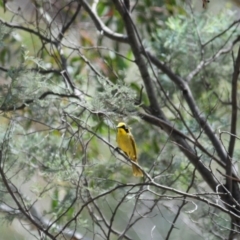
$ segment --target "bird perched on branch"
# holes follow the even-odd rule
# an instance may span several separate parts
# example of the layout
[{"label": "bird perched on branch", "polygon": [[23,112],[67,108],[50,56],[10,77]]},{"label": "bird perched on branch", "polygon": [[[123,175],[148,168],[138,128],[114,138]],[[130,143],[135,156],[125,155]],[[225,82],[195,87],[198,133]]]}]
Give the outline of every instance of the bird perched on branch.
[{"label": "bird perched on branch", "polygon": [[[117,126],[117,133],[116,140],[118,144],[118,147],[133,161],[137,163],[138,163],[137,154],[136,144],[132,134],[127,126],[124,122],[120,122]],[[133,164],[132,163],[133,176],[140,177],[144,176],[143,175],[143,173],[141,169]]]}]

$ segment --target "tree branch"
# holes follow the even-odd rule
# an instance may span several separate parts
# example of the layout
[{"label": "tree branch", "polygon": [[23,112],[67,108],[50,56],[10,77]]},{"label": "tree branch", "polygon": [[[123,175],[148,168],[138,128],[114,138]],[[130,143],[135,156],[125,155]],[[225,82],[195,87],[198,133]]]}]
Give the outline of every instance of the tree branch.
[{"label": "tree branch", "polygon": [[[14,209],[5,204],[1,203],[3,204],[0,204],[0,212],[2,212],[4,214],[9,214],[20,220],[26,221],[30,223],[31,225],[31,227],[36,228],[37,231],[39,229],[27,218],[26,217],[20,210]],[[34,220],[34,221],[39,222],[37,223],[45,228],[46,228],[49,226],[50,222],[49,220],[40,215],[40,214],[34,206],[30,206],[32,207],[29,210],[30,215],[31,215]],[[73,240],[89,240],[89,238],[85,237],[81,233],[74,231],[71,229],[67,228],[66,230],[62,232],[62,234],[65,238]],[[53,226],[56,231],[56,229],[60,229],[63,228],[59,225],[55,223]]]},{"label": "tree branch", "polygon": [[188,105],[189,106],[194,117],[202,128],[204,129],[204,131],[212,143],[218,154],[222,162],[223,161],[226,165],[227,158],[227,154],[219,139],[216,136],[216,135],[211,127],[203,115],[198,108],[196,103],[193,97],[190,89],[187,83],[179,76],[172,72],[172,70],[162,63],[154,56],[148,52],[147,51],[147,56],[153,64],[166,74],[179,88],[182,92],[185,99]]},{"label": "tree branch", "polygon": [[[231,128],[230,132],[231,132],[229,145],[228,149],[228,153],[229,157],[228,156],[228,161],[226,169],[226,174],[231,177],[232,177],[232,163],[231,159],[233,158],[235,143],[236,138],[233,136],[236,135],[237,123],[237,109],[238,111],[237,104],[237,88],[238,90],[237,83],[239,74],[240,64],[240,48],[239,46],[237,58],[235,62],[234,63],[234,71],[232,77],[232,91],[231,95],[232,99],[231,98],[232,106],[231,126]],[[232,182],[231,178],[226,178],[226,184],[230,192],[232,192]]]},{"label": "tree branch", "polygon": [[[31,99],[27,100],[22,104],[19,106],[12,106],[8,107],[4,106],[4,103],[1,107],[0,105],[0,110],[5,112],[10,111],[21,110],[23,109],[28,105],[34,102],[34,99]],[[41,95],[40,96],[38,99],[41,100],[47,97],[48,96],[53,95],[51,96],[56,96],[64,98],[64,97],[68,98],[72,98],[79,99],[79,96],[78,96],[74,94],[65,94],[55,93],[51,91],[46,91],[48,92],[45,92]]]},{"label": "tree branch", "polygon": [[20,203],[14,193],[13,188],[9,185],[12,185],[7,179],[4,173],[2,166],[3,166],[2,159],[2,150],[0,150],[0,175],[3,182],[8,192],[20,211],[29,222],[35,226],[36,226],[37,229],[45,234],[51,239],[55,239],[53,235],[51,234],[46,230],[44,228],[39,222],[35,221],[34,217],[30,214],[29,215],[29,211],[26,211]]},{"label": "tree branch", "polygon": [[113,40],[124,43],[128,43],[128,37],[125,35],[124,35],[117,33],[113,32],[112,30],[105,26],[105,25],[98,16],[96,12],[90,7],[86,0],[79,0],[83,7],[89,15],[93,21],[96,27],[100,33]]},{"label": "tree branch", "polygon": [[[141,51],[143,45],[139,41],[135,34],[136,30],[134,27],[133,23],[129,14],[122,2],[118,0],[112,0],[114,3],[117,9],[121,15],[125,25],[129,38],[129,43],[132,49],[133,53],[135,57],[135,61],[137,65],[144,83],[150,103],[151,114],[169,123],[164,114],[159,107],[153,85],[152,80],[148,71],[147,65]],[[181,136],[171,131],[173,130],[165,127],[165,131],[172,137],[178,146],[185,155],[192,163],[195,167],[200,173],[203,178],[215,192],[217,183],[209,170],[204,166],[195,152],[182,136]],[[169,71],[168,72],[174,79],[178,76]],[[151,122],[147,116],[146,116],[142,116],[143,120]],[[151,58],[150,53],[146,53],[147,57]],[[181,79],[181,85],[183,82]],[[177,77],[178,82],[180,81]]]},{"label": "tree branch", "polygon": [[56,45],[57,43],[57,41],[54,41],[49,38],[46,37],[39,32],[36,31],[30,28],[29,28],[15,24],[10,23],[3,21],[5,20],[0,19],[0,23],[1,23],[6,26],[10,28],[17,29],[27,32],[28,32],[35,35],[41,39],[42,40],[46,41],[48,43]]},{"label": "tree branch", "polygon": [[152,80],[148,71],[147,65],[145,60],[140,51],[142,45],[141,44],[138,39],[136,35],[136,31],[133,24],[131,17],[129,13],[121,1],[117,0],[112,0],[115,5],[117,9],[121,15],[124,22],[125,26],[129,39],[129,45],[130,45],[137,65],[142,78],[144,82],[145,88],[147,92],[150,103],[150,107],[152,112],[155,115],[164,119],[165,120],[166,119],[164,115],[159,107],[153,85]]}]

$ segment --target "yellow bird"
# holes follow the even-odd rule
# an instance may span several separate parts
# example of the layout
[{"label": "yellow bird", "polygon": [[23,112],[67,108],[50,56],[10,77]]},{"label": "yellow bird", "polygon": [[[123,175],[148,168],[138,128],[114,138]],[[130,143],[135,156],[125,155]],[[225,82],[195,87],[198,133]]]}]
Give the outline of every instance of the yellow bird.
[{"label": "yellow bird", "polygon": [[[116,140],[118,144],[118,147],[133,161],[137,163],[138,163],[137,155],[136,144],[132,134],[127,126],[124,122],[120,122],[117,126],[117,131]],[[137,177],[141,177],[143,176],[143,172],[138,167],[133,164],[132,165],[133,175]]]}]

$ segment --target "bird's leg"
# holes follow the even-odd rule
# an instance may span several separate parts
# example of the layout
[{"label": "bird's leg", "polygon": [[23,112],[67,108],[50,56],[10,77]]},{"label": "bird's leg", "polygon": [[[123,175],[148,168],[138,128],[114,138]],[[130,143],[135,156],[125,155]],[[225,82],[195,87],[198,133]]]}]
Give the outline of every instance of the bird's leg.
[{"label": "bird's leg", "polygon": [[114,150],[115,151],[119,151],[122,150],[118,147],[115,147]]}]

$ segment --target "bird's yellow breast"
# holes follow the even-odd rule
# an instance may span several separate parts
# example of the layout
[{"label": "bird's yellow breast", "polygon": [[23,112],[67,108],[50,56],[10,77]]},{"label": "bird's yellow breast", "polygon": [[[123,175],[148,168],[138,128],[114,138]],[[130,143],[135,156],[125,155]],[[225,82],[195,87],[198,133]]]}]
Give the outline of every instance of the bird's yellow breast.
[{"label": "bird's yellow breast", "polygon": [[122,128],[119,128],[118,127],[116,140],[120,149],[121,148],[122,152],[123,151],[128,155],[130,159],[135,160],[137,159],[136,145],[135,144],[133,137],[130,132],[126,132],[126,130]]}]

